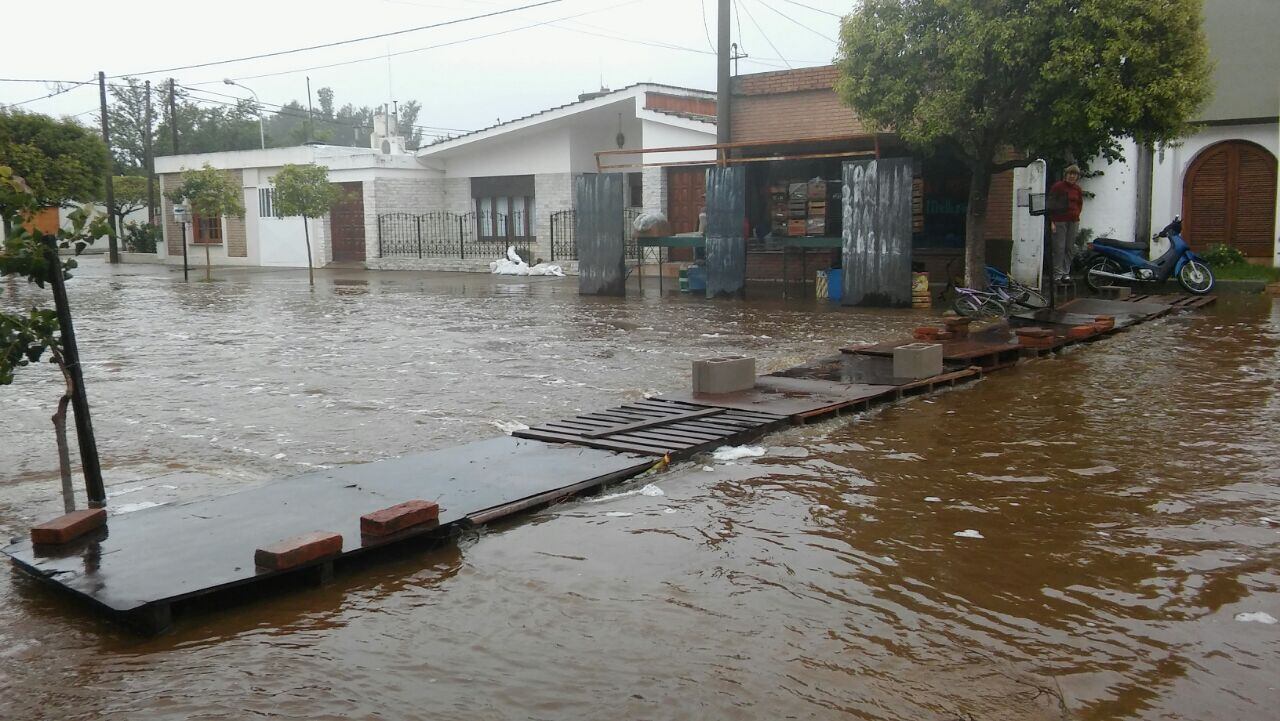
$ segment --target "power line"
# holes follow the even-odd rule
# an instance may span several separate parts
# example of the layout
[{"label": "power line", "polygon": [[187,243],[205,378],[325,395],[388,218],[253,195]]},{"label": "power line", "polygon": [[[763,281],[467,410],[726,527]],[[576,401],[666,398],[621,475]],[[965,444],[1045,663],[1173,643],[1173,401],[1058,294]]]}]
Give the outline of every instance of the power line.
[{"label": "power line", "polygon": [[[786,65],[789,70],[793,67],[791,65],[783,56],[767,35],[751,13],[748,7],[745,12],[752,23],[760,33],[766,42]],[[735,9],[737,6],[737,2],[735,1]]]},{"label": "power line", "polygon": [[804,24],[792,17],[778,10],[772,6],[766,3],[762,0],[756,0],[760,5],[798,26],[833,43],[837,42],[836,39],[829,36],[809,26]]},{"label": "power line", "polygon": [[[177,85],[187,91],[215,95],[241,101],[248,102],[248,99],[240,96],[229,94],[201,88],[196,88],[185,85]],[[410,124],[410,127],[426,131],[439,130],[448,133],[462,133],[471,132],[470,130],[417,124]],[[278,110],[283,110],[288,109],[286,105],[261,101],[255,103],[269,109]],[[335,122],[337,121],[325,120],[325,122]]]},{"label": "power line", "polygon": [[842,18],[843,16],[837,13],[815,7],[793,0],[782,0],[785,2],[816,12],[831,16],[831,17]]},{"label": "power line", "polygon": [[705,0],[700,0],[700,6],[701,10],[700,14],[704,28],[704,31],[709,48],[714,52],[716,49],[715,44],[712,40],[710,34],[706,15]]},{"label": "power line", "polygon": [[61,88],[50,93],[18,102],[6,104],[10,108],[22,106],[30,103],[60,95],[75,89],[81,86],[96,82],[96,77],[86,81],[78,82],[68,87]]},{"label": "power line", "polygon": [[52,83],[57,84],[78,83],[81,81],[60,79],[41,79],[19,78],[0,78],[0,82],[21,83]]},{"label": "power line", "polygon": [[494,11],[477,15],[373,35],[297,48],[223,60],[157,69],[140,72],[109,76],[112,80],[125,77],[134,77],[214,66],[251,60],[256,60],[314,50],[335,47],[369,40],[385,38],[428,29],[433,29],[486,18],[498,16],[542,6],[558,3],[564,0],[541,0],[541,1],[512,8]]},{"label": "power line", "polygon": [[[451,46],[482,39],[499,36],[523,30],[550,24],[635,3],[639,0],[627,0],[629,1],[602,8],[598,8],[563,17],[508,29],[418,48],[328,64],[255,75],[234,77],[233,80],[250,80],[324,69],[372,61],[382,61],[389,58]],[[196,85],[217,83],[222,81],[204,81],[192,84]]]}]

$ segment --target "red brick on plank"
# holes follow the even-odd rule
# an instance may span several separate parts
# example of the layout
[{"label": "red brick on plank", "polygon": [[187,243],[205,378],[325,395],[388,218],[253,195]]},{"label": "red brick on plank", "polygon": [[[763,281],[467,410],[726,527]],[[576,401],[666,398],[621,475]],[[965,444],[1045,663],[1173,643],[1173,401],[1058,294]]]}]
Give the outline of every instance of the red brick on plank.
[{"label": "red brick on plank", "polygon": [[1024,337],[1035,338],[1051,338],[1055,335],[1052,330],[1038,327],[1028,327],[1015,329],[1015,334],[1020,338]]},{"label": "red brick on plank", "polygon": [[64,544],[106,524],[107,516],[106,510],[102,508],[94,508],[71,512],[31,528],[31,539],[34,544]]},{"label": "red brick on plank", "polygon": [[342,549],[343,540],[341,534],[322,531],[316,531],[281,541],[271,546],[257,549],[254,557],[255,563],[258,567],[270,570],[284,570],[340,554]]},{"label": "red brick on plank", "polygon": [[1088,325],[1079,325],[1071,327],[1068,331],[1067,337],[1071,339],[1082,339],[1090,337],[1096,334],[1096,330],[1092,324]]},{"label": "red brick on plank", "polygon": [[436,503],[424,500],[413,500],[366,514],[360,517],[362,535],[376,537],[387,536],[417,526],[438,521],[440,507]]}]

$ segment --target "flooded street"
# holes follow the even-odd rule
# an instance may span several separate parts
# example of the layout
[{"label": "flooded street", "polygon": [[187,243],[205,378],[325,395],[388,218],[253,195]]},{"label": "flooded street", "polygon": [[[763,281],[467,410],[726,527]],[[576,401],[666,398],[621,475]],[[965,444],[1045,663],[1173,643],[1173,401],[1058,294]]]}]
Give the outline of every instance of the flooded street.
[{"label": "flooded street", "polygon": [[[1259,622],[1280,613],[1280,302],[1267,297],[1224,295],[1214,307],[1168,317],[945,393],[766,436],[764,456],[724,463],[705,456],[647,478],[485,528],[453,543],[340,576],[329,586],[181,616],[173,632],[151,640],[132,636],[7,566],[0,570],[0,719],[400,719],[404,718],[549,719],[1280,719],[1280,624]],[[763,371],[779,370],[853,344],[903,335],[928,315],[918,311],[861,311],[799,301],[710,302],[678,295],[604,299],[578,297],[575,279],[320,270],[312,294],[304,272],[215,271],[215,283],[182,283],[180,271],[140,265],[115,270],[92,257],[69,284],[112,512],[146,512],[144,507],[217,495],[318,467],[370,461],[495,436],[519,423],[529,425],[688,386],[691,359],[732,352],[754,355]],[[62,383],[51,366],[24,368],[13,387],[0,388],[0,532],[7,539],[62,511],[50,414]],[[0,305],[14,309],[40,291],[0,284]],[[650,480],[664,495],[628,494]]]}]

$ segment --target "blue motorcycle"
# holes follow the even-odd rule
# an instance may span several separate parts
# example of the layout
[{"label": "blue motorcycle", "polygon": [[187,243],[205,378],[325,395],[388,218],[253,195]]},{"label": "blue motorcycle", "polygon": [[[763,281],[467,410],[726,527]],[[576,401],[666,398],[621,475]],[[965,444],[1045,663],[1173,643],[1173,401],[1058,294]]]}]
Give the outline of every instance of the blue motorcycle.
[{"label": "blue motorcycle", "polygon": [[1091,254],[1086,261],[1086,281],[1091,290],[1097,292],[1100,286],[1115,285],[1117,281],[1128,283],[1162,283],[1174,275],[1182,287],[1192,294],[1203,295],[1211,292],[1215,281],[1212,271],[1207,263],[1192,251],[1182,236],[1182,220],[1176,216],[1173,221],[1152,238],[1168,238],[1170,248],[1158,258],[1149,260],[1150,247],[1148,242],[1136,243],[1098,237],[1087,246]]}]

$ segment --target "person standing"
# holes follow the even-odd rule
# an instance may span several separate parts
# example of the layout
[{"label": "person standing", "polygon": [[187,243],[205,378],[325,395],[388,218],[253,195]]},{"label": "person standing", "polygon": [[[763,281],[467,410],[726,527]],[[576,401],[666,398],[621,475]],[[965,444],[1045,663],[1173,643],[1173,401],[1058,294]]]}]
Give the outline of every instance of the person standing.
[{"label": "person standing", "polygon": [[1050,215],[1053,243],[1054,265],[1053,273],[1056,280],[1069,279],[1074,249],[1074,241],[1079,229],[1079,219],[1083,204],[1083,192],[1078,183],[1080,176],[1080,168],[1073,164],[1066,168],[1063,179],[1055,183],[1049,190],[1049,197],[1055,200],[1054,205],[1058,210]]}]

